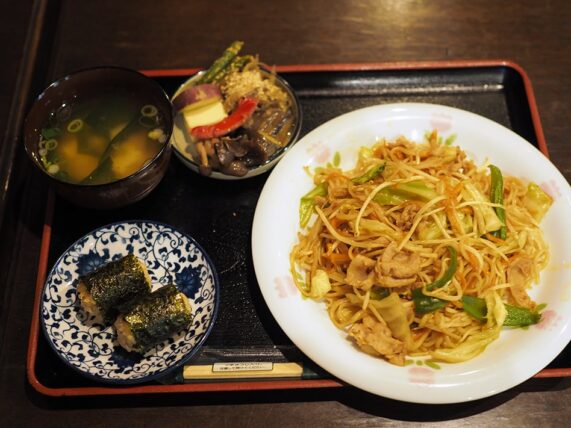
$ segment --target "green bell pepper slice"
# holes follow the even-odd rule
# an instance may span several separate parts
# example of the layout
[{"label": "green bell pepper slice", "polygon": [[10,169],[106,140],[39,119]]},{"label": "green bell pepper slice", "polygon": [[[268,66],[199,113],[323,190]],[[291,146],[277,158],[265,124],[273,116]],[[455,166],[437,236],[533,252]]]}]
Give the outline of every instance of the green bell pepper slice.
[{"label": "green bell pepper slice", "polygon": [[[419,314],[424,314],[432,312],[442,308],[448,304],[447,301],[430,296],[426,296],[422,291],[422,288],[418,288],[412,291],[412,296],[416,312]],[[449,245],[447,248],[450,254],[450,264],[444,274],[438,279],[432,283],[427,285],[426,288],[429,292],[442,287],[451,281],[457,269],[458,264],[457,257],[457,250]]]}]

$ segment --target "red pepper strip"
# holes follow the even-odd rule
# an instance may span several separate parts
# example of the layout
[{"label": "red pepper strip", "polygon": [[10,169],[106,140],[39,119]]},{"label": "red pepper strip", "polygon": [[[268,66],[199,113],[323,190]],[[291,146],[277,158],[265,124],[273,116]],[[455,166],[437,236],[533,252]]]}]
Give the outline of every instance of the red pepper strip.
[{"label": "red pepper strip", "polygon": [[231,114],[222,120],[214,124],[194,127],[190,131],[191,135],[201,140],[204,140],[219,137],[227,134],[243,125],[247,119],[251,116],[257,107],[258,101],[253,98],[243,98]]}]

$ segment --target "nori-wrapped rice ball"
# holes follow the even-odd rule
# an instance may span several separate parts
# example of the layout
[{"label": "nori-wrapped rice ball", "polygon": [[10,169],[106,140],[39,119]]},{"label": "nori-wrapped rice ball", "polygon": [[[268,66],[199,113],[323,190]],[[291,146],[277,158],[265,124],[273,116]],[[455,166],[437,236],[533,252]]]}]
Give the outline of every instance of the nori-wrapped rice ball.
[{"label": "nori-wrapped rice ball", "polygon": [[154,346],[170,337],[177,332],[188,326],[192,319],[192,312],[189,299],[172,284],[169,284],[140,299],[130,311],[119,316],[114,324],[117,332],[119,344],[125,349],[130,352],[144,353]]},{"label": "nori-wrapped rice ball", "polygon": [[134,255],[130,254],[120,259],[106,264],[95,271],[79,278],[78,294],[82,307],[89,313],[95,316],[97,321],[105,323],[112,323],[116,318],[118,314],[129,310],[138,298],[150,294],[151,290],[151,280],[147,271],[145,264]]}]

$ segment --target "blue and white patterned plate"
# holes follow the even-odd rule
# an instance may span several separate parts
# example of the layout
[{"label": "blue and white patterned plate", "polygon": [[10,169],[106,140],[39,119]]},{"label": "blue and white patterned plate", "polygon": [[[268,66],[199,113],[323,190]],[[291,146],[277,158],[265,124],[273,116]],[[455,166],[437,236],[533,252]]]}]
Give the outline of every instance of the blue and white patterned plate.
[{"label": "blue and white patterned plate", "polygon": [[[43,290],[41,306],[42,327],[50,345],[69,366],[84,375],[98,381],[116,384],[134,384],[157,378],[180,366],[196,352],[210,332],[217,314],[219,298],[219,281],[213,265],[208,256],[193,238],[165,224],[148,221],[131,221],[107,225],[85,235],[64,252],[50,272]],[[153,286],[153,290],[172,282],[189,298],[193,311],[192,324],[186,329],[142,355],[125,351],[118,343],[112,326],[105,326],[97,323],[83,311],[79,303],[76,290],[79,277],[110,261],[123,257],[131,252],[146,264]]]}]

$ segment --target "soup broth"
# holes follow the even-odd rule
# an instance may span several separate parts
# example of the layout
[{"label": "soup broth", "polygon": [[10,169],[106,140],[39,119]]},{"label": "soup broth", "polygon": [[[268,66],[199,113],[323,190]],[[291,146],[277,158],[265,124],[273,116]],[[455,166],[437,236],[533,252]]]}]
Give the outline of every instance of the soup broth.
[{"label": "soup broth", "polygon": [[161,150],[166,142],[163,117],[155,105],[128,94],[113,94],[61,106],[53,112],[41,132],[39,147],[39,153],[43,166],[49,174],[63,181],[88,185],[104,184],[126,177],[136,172],[155,157]]}]

